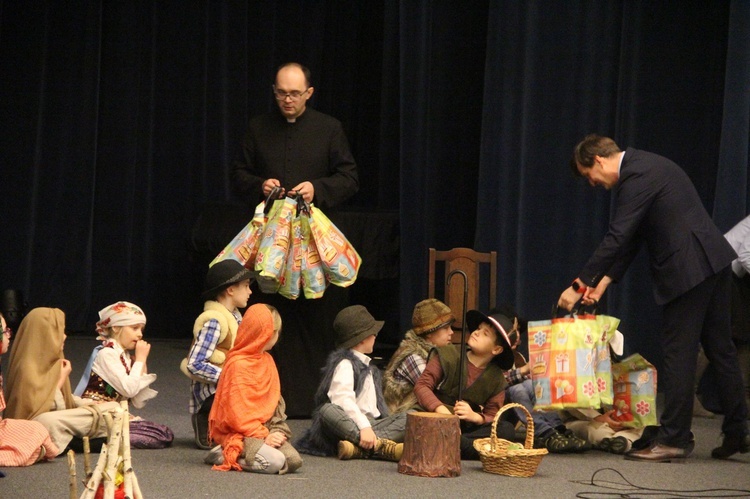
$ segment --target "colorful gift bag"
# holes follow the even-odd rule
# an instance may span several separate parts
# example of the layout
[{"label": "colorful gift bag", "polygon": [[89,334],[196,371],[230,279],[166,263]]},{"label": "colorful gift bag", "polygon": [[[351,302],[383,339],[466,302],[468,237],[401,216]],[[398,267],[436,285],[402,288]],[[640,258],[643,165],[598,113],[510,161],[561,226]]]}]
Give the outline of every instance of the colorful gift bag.
[{"label": "colorful gift bag", "polygon": [[282,200],[275,201],[265,226],[256,257],[255,268],[258,284],[263,293],[276,293],[280,286],[280,282],[286,266],[288,253],[290,247],[291,223],[297,204],[296,199],[287,197]]},{"label": "colorful gift bag", "polygon": [[638,428],[657,424],[656,402],[657,384],[657,372],[654,366],[639,354],[635,353],[620,362],[612,365],[612,371],[614,387],[614,408],[615,412],[613,418],[622,422],[625,426]]},{"label": "colorful gift bag", "polygon": [[312,238],[316,246],[327,281],[341,287],[347,287],[355,282],[361,262],[360,256],[342,233],[322,212],[311,204],[309,221]]},{"label": "colorful gift bag", "polygon": [[310,236],[310,232],[309,217],[303,215],[300,219],[300,224],[303,235],[301,253],[302,257],[301,266],[301,283],[305,298],[310,299],[314,299],[322,297],[325,291],[327,284],[321,260],[315,243]]},{"label": "colorful gift bag", "polygon": [[283,274],[282,274],[278,291],[279,294],[289,299],[295,299],[299,296],[301,288],[301,273],[303,245],[303,236],[301,221],[303,217],[299,212],[291,219],[291,236],[290,247],[287,254],[287,259]]},{"label": "colorful gift bag", "polygon": [[567,408],[599,408],[613,403],[613,394],[611,364],[608,344],[620,321],[613,317],[602,315],[583,314],[542,321],[530,321],[528,325],[529,347],[529,361],[536,400],[535,410],[557,410]]},{"label": "colorful gift bag", "polygon": [[253,219],[233,238],[208,266],[210,267],[222,260],[229,259],[234,259],[250,270],[254,269],[255,261],[267,218],[265,213],[266,201],[263,201],[256,206]]}]

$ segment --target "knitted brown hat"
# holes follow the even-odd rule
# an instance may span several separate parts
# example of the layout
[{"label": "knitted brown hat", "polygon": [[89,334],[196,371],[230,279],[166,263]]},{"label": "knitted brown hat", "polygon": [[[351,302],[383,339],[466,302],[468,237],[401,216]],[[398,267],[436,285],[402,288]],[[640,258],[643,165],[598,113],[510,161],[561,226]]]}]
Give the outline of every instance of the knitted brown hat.
[{"label": "knitted brown hat", "polygon": [[456,320],[450,308],[442,302],[436,299],[432,298],[418,302],[414,309],[412,318],[413,332],[417,335],[426,335],[454,322]]}]

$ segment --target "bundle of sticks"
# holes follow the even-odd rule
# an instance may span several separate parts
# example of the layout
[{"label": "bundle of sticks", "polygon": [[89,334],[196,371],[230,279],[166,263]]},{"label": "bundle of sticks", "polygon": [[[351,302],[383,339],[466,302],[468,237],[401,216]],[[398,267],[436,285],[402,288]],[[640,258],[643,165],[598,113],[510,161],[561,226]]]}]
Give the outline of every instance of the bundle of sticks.
[{"label": "bundle of sticks", "polygon": [[[130,420],[127,401],[122,401],[119,409],[102,414],[106,422],[108,435],[106,446],[102,447],[96,468],[92,471],[90,465],[90,450],[88,437],[84,437],[84,472],[86,477],[83,483],[85,488],[79,499],[92,499],[96,497],[98,489],[102,489],[104,499],[113,499],[117,488],[116,481],[119,468],[123,477],[122,487],[124,492],[124,497],[128,499],[143,499],[135,472],[132,467],[129,428]],[[77,499],[77,487],[75,453],[71,449],[68,453],[70,499]]]}]

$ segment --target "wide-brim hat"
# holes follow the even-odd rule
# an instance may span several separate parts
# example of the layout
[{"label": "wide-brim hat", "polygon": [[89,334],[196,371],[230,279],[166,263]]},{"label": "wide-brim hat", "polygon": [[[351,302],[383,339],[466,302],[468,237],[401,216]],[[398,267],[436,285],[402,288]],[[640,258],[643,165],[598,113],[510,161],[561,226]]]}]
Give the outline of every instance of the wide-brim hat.
[{"label": "wide-brim hat", "polygon": [[224,289],[232,285],[248,279],[253,280],[253,274],[241,264],[235,260],[227,259],[219,262],[210,267],[206,277],[205,286],[202,295],[203,300],[210,300],[216,298],[217,294]]},{"label": "wide-brim hat", "polygon": [[356,345],[369,336],[378,334],[384,325],[384,321],[377,321],[363,305],[352,305],[341,310],[337,315],[334,321],[333,326],[336,333],[336,348],[348,349]]},{"label": "wide-brim hat", "polygon": [[431,298],[418,302],[414,309],[412,319],[412,331],[417,335],[425,335],[431,333],[455,322],[455,318],[450,308],[438,299]]},{"label": "wide-brim hat", "polygon": [[494,328],[503,347],[503,351],[495,357],[499,366],[505,370],[511,369],[514,364],[514,356],[507,331],[511,331],[514,325],[513,320],[502,314],[493,314],[488,316],[477,310],[469,310],[466,314],[466,321],[467,325],[471,331],[476,330],[482,322],[488,323]]}]

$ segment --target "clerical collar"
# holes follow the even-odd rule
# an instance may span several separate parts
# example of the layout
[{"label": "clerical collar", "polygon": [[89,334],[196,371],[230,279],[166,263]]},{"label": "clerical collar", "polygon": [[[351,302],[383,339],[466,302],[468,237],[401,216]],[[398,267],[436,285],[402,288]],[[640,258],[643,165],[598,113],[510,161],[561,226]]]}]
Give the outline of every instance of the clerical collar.
[{"label": "clerical collar", "polygon": [[289,123],[296,123],[299,119],[303,117],[307,111],[307,109],[304,110],[303,113],[295,118],[285,118],[282,114],[282,116],[288,124]]}]

